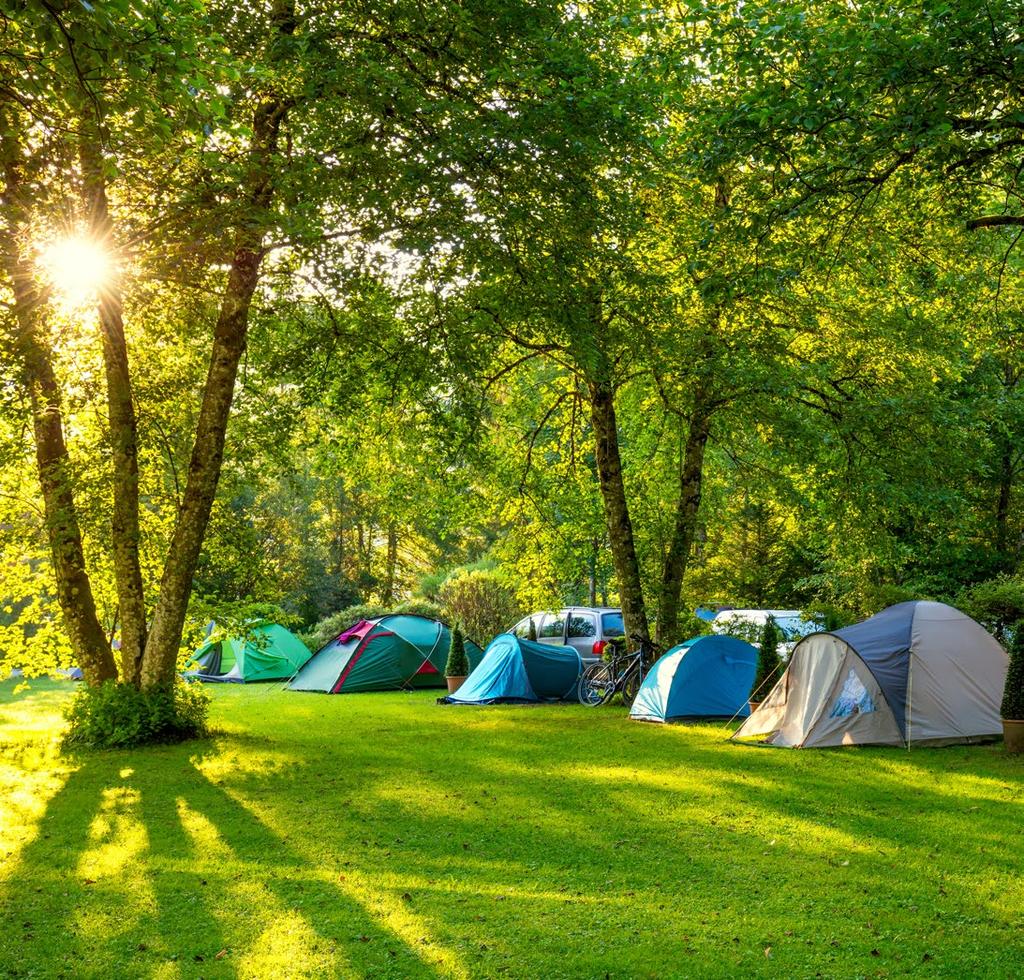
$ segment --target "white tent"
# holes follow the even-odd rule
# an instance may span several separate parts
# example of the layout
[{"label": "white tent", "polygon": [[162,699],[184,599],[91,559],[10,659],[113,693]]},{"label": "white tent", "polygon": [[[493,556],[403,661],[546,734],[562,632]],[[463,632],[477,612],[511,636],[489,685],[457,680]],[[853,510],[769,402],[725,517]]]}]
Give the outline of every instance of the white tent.
[{"label": "white tent", "polygon": [[1001,733],[999,706],[1007,670],[1007,654],[985,629],[963,613],[940,602],[916,601],[895,605],[861,623],[830,633],[815,633],[801,641],[793,651],[788,668],[760,706],[735,733],[733,739],[757,739],[765,744],[787,747],[816,747],[859,744],[892,745],[948,744],[992,739]]}]

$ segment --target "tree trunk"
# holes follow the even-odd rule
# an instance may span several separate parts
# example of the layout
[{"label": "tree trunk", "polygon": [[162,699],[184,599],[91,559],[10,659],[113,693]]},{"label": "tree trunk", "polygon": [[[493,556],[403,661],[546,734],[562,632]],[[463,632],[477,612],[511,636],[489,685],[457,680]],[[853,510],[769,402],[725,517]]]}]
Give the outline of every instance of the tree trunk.
[{"label": "tree trunk", "polygon": [[[112,557],[121,623],[120,676],[122,681],[137,685],[146,639],[146,607],[139,553],[139,478],[137,444],[137,427],[124,327],[121,295],[117,283],[112,281],[101,287],[98,305],[98,315],[105,368],[112,463],[113,506],[111,524]],[[98,125],[86,114],[90,111],[87,107],[80,122],[80,159],[83,177],[82,195],[87,214],[91,238],[113,254],[113,229],[109,213]]]},{"label": "tree trunk", "polygon": [[643,596],[640,572],[623,479],[617,432],[617,422],[614,401],[614,389],[609,382],[588,380],[591,414],[595,437],[597,469],[622,609],[627,635],[649,641],[649,630]]},{"label": "tree trunk", "polygon": [[695,403],[680,469],[679,489],[673,532],[664,562],[660,588],[656,639],[664,647],[676,639],[682,587],[696,533],[701,498],[704,458],[709,432],[710,416],[706,392],[699,390]]},{"label": "tree trunk", "polygon": [[596,538],[591,541],[591,551],[589,560],[588,575],[588,600],[591,607],[596,606],[597,594],[597,571],[599,542]]},{"label": "tree trunk", "polygon": [[22,198],[19,144],[7,134],[14,132],[7,119],[0,118],[0,150],[5,182],[5,222],[1,233],[4,270],[10,278],[18,333],[14,348],[21,364],[31,403],[38,475],[44,500],[44,511],[59,604],[74,657],[89,684],[95,685],[117,677],[116,664],[98,617],[87,571],[71,482],[70,462],[65,439],[59,386],[54,371],[48,337],[40,318],[45,300],[35,282],[34,270],[18,249],[19,233],[29,228],[29,210]]},{"label": "tree trunk", "polygon": [[[246,345],[251,300],[257,287],[263,255],[263,231],[258,225],[239,230],[214,334],[210,365],[203,395],[185,492],[173,535],[143,659],[140,686],[149,689],[172,685],[194,574],[213,504],[223,461],[223,451],[239,362]],[[281,125],[292,102],[288,96],[274,92],[258,102],[254,112],[246,198],[253,215],[265,215],[270,209],[280,161],[276,159]],[[274,0],[270,19],[276,36],[293,35],[297,26],[294,0]]]},{"label": "tree trunk", "polygon": [[386,566],[385,586],[382,595],[382,605],[389,606],[394,602],[397,561],[398,539],[396,526],[392,523],[388,526],[387,539]]},{"label": "tree trunk", "polygon": [[1001,440],[999,462],[999,481],[995,520],[995,548],[1001,562],[1005,565],[1011,565],[1011,559],[1007,553],[1008,535],[1008,521],[1014,476],[1013,457],[1013,448],[1008,439]]},{"label": "tree trunk", "polygon": [[203,396],[182,506],[175,527],[143,660],[141,683],[145,689],[167,685],[172,681],[194,574],[211,511],[222,466],[224,445],[238,367],[246,342],[249,308],[259,277],[260,253],[243,247],[235,253],[215,330],[211,360]]}]

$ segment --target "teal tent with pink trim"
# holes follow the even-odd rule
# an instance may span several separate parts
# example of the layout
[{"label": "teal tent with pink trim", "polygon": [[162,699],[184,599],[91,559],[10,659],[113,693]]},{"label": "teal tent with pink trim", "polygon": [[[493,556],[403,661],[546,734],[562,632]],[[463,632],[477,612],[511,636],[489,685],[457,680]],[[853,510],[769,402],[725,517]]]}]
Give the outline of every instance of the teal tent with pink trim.
[{"label": "teal tent with pink trim", "polygon": [[[396,614],[355,623],[320,649],[293,678],[289,686],[291,690],[335,693],[439,687],[445,686],[444,670],[451,640],[449,626],[437,620],[412,614]],[[479,663],[483,651],[467,638],[465,646],[471,669]]]}]

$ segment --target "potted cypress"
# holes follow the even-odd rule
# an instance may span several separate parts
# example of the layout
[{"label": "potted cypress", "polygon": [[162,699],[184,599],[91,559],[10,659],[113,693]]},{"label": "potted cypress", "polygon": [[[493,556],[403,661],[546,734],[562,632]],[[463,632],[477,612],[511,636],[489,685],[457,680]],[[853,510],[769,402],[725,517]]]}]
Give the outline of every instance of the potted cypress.
[{"label": "potted cypress", "polygon": [[465,680],[469,672],[469,664],[465,649],[464,638],[459,624],[455,623],[451,629],[449,651],[445,669],[446,680],[449,694],[455,693]]},{"label": "potted cypress", "polygon": [[1005,748],[1007,752],[1015,754],[1024,753],[1024,620],[1016,623],[1010,648],[1010,656],[1001,709]]},{"label": "potted cypress", "polygon": [[768,616],[761,634],[756,673],[749,704],[751,712],[756,711],[762,700],[766,697],[782,669],[782,662],[778,652],[779,631],[772,616]]}]

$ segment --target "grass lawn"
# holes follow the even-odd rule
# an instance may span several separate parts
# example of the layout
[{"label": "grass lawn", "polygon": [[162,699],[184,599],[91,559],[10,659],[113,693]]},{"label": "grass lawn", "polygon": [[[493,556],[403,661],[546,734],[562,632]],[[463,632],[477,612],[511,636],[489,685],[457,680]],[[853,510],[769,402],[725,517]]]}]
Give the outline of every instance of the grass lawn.
[{"label": "grass lawn", "polygon": [[718,726],[655,726],[628,722],[621,708],[438,707],[432,694],[301,695],[263,686],[214,688],[215,738],[183,746],[59,757],[53,742],[69,683],[46,681],[15,695],[13,682],[0,683],[0,976],[20,977],[444,976],[593,977],[823,976],[1024,977],[1024,765],[994,747],[900,750],[786,751],[733,746]]}]

